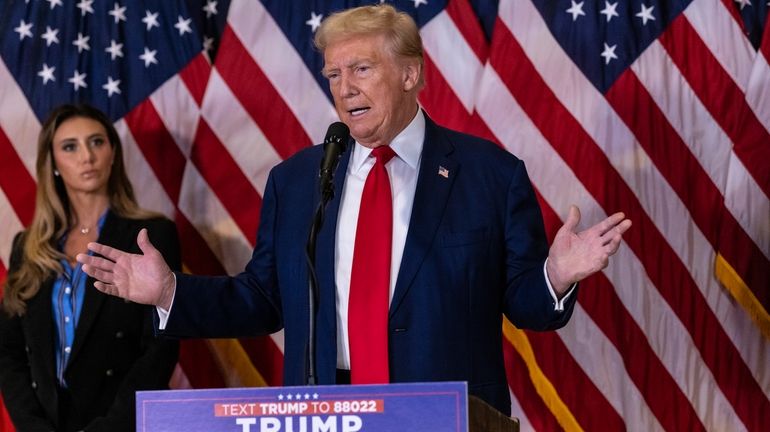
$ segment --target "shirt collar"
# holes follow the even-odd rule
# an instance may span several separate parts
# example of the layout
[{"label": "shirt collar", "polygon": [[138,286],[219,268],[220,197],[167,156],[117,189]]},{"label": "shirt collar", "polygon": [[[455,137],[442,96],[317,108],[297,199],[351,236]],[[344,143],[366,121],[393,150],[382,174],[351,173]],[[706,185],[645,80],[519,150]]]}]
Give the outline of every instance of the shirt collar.
[{"label": "shirt collar", "polygon": [[[398,157],[413,169],[417,169],[424,143],[425,131],[425,116],[421,109],[418,108],[416,115],[404,130],[403,130],[391,141],[390,146],[394,151]],[[369,156],[372,150],[360,144],[356,141],[354,146],[354,150],[351,156],[350,166],[353,172],[357,171],[362,167]]]}]

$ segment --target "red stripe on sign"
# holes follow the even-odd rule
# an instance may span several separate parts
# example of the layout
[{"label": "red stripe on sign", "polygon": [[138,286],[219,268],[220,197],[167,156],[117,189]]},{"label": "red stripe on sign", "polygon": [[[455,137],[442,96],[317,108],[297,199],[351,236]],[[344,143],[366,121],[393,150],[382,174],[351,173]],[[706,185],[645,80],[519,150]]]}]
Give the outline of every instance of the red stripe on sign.
[{"label": "red stripe on sign", "polygon": [[680,15],[659,38],[661,43],[699,98],[717,122],[734,143],[734,152],[767,196],[758,198],[766,199],[770,194],[770,170],[766,167],[770,158],[770,135],[758,119],[745,100],[745,95],[721,66],[684,15]]},{"label": "red stripe on sign", "polygon": [[153,105],[150,99],[146,99],[127,114],[124,118],[132,134],[137,145],[173,203],[178,203],[186,161],[185,157],[168,131],[160,116]]},{"label": "red stripe on sign", "polygon": [[477,113],[469,114],[451,87],[446,81],[427,53],[424,55],[425,65],[425,77],[426,85],[419,97],[420,103],[433,120],[446,127],[454,130],[470,134],[493,141],[499,145],[499,142]]},{"label": "red stripe on sign", "polygon": [[[601,272],[580,282],[582,291],[591,293],[579,297],[580,304],[603,333],[613,344],[623,359],[626,370],[655,416],[665,430],[681,430],[696,431],[705,429],[690,403],[652,349],[646,336],[629,314],[622,302],[617,296],[610,281]],[[559,217],[547,203],[538,195],[548,238],[552,240],[563,223]]]},{"label": "red stripe on sign", "polygon": [[585,430],[602,431],[618,431],[627,429],[624,422],[617,411],[610,405],[602,392],[598,389],[576,361],[556,332],[538,332],[526,331],[541,370],[547,376],[561,398],[568,407],[580,426]]},{"label": "red stripe on sign", "polygon": [[[556,431],[562,429],[557,420],[551,411],[545,404],[542,398],[537,397],[538,393],[529,374],[526,363],[510,343],[504,337],[503,344],[503,351],[507,378],[509,386],[534,429],[538,431]],[[512,417],[520,417],[522,413],[511,412]]]},{"label": "red stripe on sign", "polygon": [[201,106],[211,72],[211,66],[205,56],[202,53],[197,56],[184,68],[178,73],[185,84],[194,100],[195,100],[199,107]]},{"label": "red stripe on sign", "polygon": [[[34,213],[36,186],[36,181],[27,170],[4,131],[0,127],[0,189],[2,189],[9,201],[14,211],[23,225],[27,226],[31,223]],[[36,145],[34,142],[27,145]]]},{"label": "red stripe on sign", "polygon": [[205,120],[201,118],[191,152],[191,160],[240,229],[251,245],[255,246],[256,233],[259,222],[259,212],[262,202],[261,197],[229,153],[212,131]]},{"label": "red stripe on sign", "polygon": [[[658,169],[688,209],[691,217],[715,250],[719,250],[742,277],[765,308],[770,309],[770,291],[764,288],[770,286],[770,263],[756,244],[742,228],[725,206],[724,199],[719,190],[661,111],[632,70],[626,70],[607,93],[606,97],[615,110],[633,132],[638,141]],[[726,230],[732,234],[727,242],[720,241],[720,230]]]},{"label": "red stripe on sign", "polygon": [[448,2],[446,9],[447,12],[468,44],[474,52],[479,60],[482,64],[486,63],[489,56],[489,43],[486,39],[485,34],[478,19],[468,19],[476,16],[475,12],[468,0],[453,0]]},{"label": "red stripe on sign", "polygon": [[635,196],[591,138],[560,102],[539,75],[503,22],[499,22],[497,28],[499,37],[494,40],[491,61],[501,78],[527,114],[551,145],[571,168],[581,182],[608,214],[622,210],[634,223],[634,227],[624,235],[624,239],[645,267],[648,276],[691,335],[705,363],[712,372],[718,385],[745,425],[751,429],[770,423],[770,403],[711,310],[687,270],[648,216]]},{"label": "red stripe on sign", "polygon": [[222,36],[222,40],[216,61],[216,69],[238,99],[240,103],[259,126],[262,132],[282,159],[286,159],[298,151],[312,144],[311,140],[291,109],[284,100],[229,26],[226,26]]},{"label": "red stripe on sign", "polygon": [[240,339],[241,344],[251,360],[254,366],[270,386],[281,386],[283,383],[283,354],[269,335],[245,339]]}]

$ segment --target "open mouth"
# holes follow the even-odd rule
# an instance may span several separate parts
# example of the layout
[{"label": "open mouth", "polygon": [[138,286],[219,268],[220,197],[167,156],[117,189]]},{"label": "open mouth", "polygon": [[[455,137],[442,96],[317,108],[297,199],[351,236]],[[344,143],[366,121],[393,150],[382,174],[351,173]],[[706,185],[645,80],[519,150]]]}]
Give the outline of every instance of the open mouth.
[{"label": "open mouth", "polygon": [[370,110],[370,107],[362,107],[360,108],[356,108],[351,110],[347,110],[352,117],[356,117],[361,115]]}]

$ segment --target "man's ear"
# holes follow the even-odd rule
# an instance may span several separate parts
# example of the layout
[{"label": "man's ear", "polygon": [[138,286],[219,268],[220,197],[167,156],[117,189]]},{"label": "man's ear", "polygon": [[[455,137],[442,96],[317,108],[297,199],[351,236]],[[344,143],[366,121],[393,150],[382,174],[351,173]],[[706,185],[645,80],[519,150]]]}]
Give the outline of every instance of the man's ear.
[{"label": "man's ear", "polygon": [[403,90],[406,92],[412,91],[418,85],[420,80],[421,72],[422,67],[419,61],[410,59],[404,62],[403,81]]}]

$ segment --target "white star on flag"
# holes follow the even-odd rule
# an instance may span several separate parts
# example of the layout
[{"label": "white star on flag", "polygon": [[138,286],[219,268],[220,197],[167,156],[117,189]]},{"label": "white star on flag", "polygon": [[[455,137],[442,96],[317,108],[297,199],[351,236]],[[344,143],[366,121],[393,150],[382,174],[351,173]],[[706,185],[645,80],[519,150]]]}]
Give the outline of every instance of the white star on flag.
[{"label": "white star on flag", "polygon": [[209,18],[213,15],[217,15],[217,1],[208,0],[206,4],[202,9],[206,13],[206,17]]},{"label": "white star on flag", "polygon": [[422,4],[427,5],[428,3],[428,1],[426,0],[413,0],[414,4],[414,7],[417,8]]},{"label": "white star on flag", "polygon": [[149,31],[154,27],[159,27],[158,18],[158,13],[152,13],[148,10],[146,10],[146,15],[143,19],[142,17],[142,22],[147,26],[146,30]]},{"label": "white star on flag", "polygon": [[54,81],[55,83],[55,78],[54,73],[56,68],[54,67],[50,67],[46,64],[44,62],[43,67],[43,69],[36,74],[41,77],[43,81],[44,86],[49,81]]},{"label": "white star on flag", "polygon": [[84,50],[89,51],[90,47],[88,43],[90,39],[90,36],[85,36],[79,32],[78,33],[78,37],[72,44],[78,47],[78,53],[80,53]]},{"label": "white star on flag", "polygon": [[75,70],[72,77],[68,79],[68,82],[72,83],[75,91],[78,91],[80,87],[87,88],[87,84],[85,83],[86,73],[80,73],[76,70]]},{"label": "white star on flag", "polygon": [[94,1],[95,0],[82,0],[75,6],[80,9],[81,9],[81,16],[85,16],[88,12],[89,13],[93,14],[94,12],[92,5]]},{"label": "white star on flag", "polygon": [[317,14],[313,11],[311,11],[311,18],[306,21],[305,24],[311,26],[311,31],[314,32],[319,28],[323,17],[323,14]]},{"label": "white star on flag", "polygon": [[50,5],[50,9],[53,10],[58,4],[58,6],[62,6],[63,5],[62,0],[46,0],[48,1]]},{"label": "white star on flag", "polygon": [[14,29],[15,32],[19,33],[19,37],[21,41],[22,40],[26,37],[28,37],[32,38],[32,34],[31,29],[33,25],[32,23],[27,23],[26,24],[24,20],[21,20],[20,25],[15,28]]},{"label": "white star on flag", "polygon": [[600,11],[600,13],[606,15],[607,22],[609,23],[613,16],[619,16],[619,15],[616,10],[617,8],[618,3],[616,2],[612,4],[611,4],[607,1],[605,1],[605,8]]},{"label": "white star on flag", "polygon": [[740,9],[743,10],[745,6],[751,6],[751,1],[749,0],[736,0],[734,1],[740,5]]},{"label": "white star on flag", "polygon": [[122,51],[123,45],[122,43],[118,43],[114,40],[111,40],[110,46],[109,47],[105,49],[105,52],[109,53],[111,57],[111,60],[115,60],[117,56],[118,57],[123,57],[123,55]]},{"label": "white star on flag", "polygon": [[112,10],[107,13],[115,18],[114,19],[115,24],[118,24],[120,20],[126,22],[126,18],[125,13],[127,8],[126,6],[120,7],[120,6],[116,1]]},{"label": "white star on flag", "polygon": [[572,15],[573,22],[577,20],[578,16],[582,15],[584,16],[586,15],[584,11],[583,10],[583,6],[584,2],[577,3],[573,0],[571,0],[571,6],[570,8],[566,10],[566,12]]},{"label": "white star on flag", "polygon": [[601,54],[601,56],[605,58],[605,65],[609,64],[610,60],[619,58],[616,56],[615,51],[617,44],[610,47],[605,42],[604,44],[604,50]]},{"label": "white star on flag", "polygon": [[211,51],[213,47],[214,39],[213,37],[205,36],[204,36],[202,44],[205,51]]},{"label": "white star on flag", "polygon": [[59,30],[57,29],[52,29],[48,26],[46,26],[46,32],[40,36],[40,37],[46,41],[46,46],[49,46],[54,43],[59,43],[58,34]]},{"label": "white star on flag", "polygon": [[179,17],[178,15],[178,22],[173,26],[179,30],[179,35],[181,36],[185,34],[183,33],[192,33],[191,27],[191,18],[185,19],[180,15]]},{"label": "white star on flag", "polygon": [[155,56],[157,55],[157,50],[149,50],[146,46],[144,49],[144,53],[138,57],[142,60],[143,60],[146,68],[151,64],[157,64],[158,62]]},{"label": "white star on flag", "polygon": [[108,82],[101,87],[106,90],[108,93],[108,97],[110,97],[115,93],[120,94],[121,92],[118,86],[119,86],[121,81],[119,80],[113,80],[112,77],[108,76]]},{"label": "white star on flag", "polygon": [[641,4],[641,11],[638,13],[634,15],[638,17],[643,20],[643,25],[646,25],[647,21],[650,20],[655,20],[655,18],[652,14],[652,12],[654,8],[654,6],[647,8],[645,4]]}]

